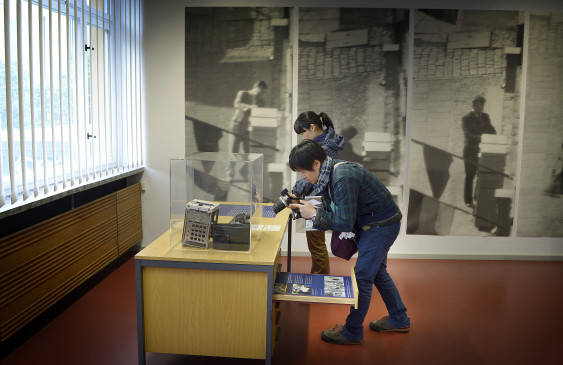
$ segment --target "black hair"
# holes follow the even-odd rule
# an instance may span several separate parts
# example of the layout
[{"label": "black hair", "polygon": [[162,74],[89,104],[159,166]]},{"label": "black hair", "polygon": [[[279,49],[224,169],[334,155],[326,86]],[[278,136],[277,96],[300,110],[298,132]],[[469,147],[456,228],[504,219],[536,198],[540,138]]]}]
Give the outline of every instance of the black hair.
[{"label": "black hair", "polygon": [[322,130],[324,129],[323,125],[328,128],[330,127],[334,128],[334,125],[332,121],[326,113],[322,112],[317,115],[314,111],[308,111],[306,112],[302,112],[294,122],[294,129],[297,134],[300,134],[306,131],[305,130],[309,129],[311,124],[315,124]]},{"label": "black hair", "polygon": [[254,86],[258,86],[260,88],[265,90],[266,88],[267,90],[267,83],[261,80],[256,82],[255,82]]},{"label": "black hair", "polygon": [[313,140],[303,140],[291,150],[289,158],[289,165],[292,171],[305,170],[312,171],[314,161],[317,160],[323,163],[327,157],[326,151],[322,147],[320,144]]},{"label": "black hair", "polygon": [[476,105],[474,104],[479,103],[483,104],[487,101],[486,100],[483,96],[479,95],[475,97],[472,102],[472,105]]}]

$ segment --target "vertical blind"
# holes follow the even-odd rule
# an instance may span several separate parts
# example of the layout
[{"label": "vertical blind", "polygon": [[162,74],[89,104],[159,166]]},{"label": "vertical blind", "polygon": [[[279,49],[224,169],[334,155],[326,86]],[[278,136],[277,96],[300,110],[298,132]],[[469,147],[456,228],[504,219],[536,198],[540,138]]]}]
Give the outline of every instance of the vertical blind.
[{"label": "vertical blind", "polygon": [[5,210],[17,204],[21,204],[95,181],[120,174],[142,166],[141,121],[140,103],[141,97],[141,0],[0,0],[3,15],[0,19],[0,64],[0,114],[0,209]]}]

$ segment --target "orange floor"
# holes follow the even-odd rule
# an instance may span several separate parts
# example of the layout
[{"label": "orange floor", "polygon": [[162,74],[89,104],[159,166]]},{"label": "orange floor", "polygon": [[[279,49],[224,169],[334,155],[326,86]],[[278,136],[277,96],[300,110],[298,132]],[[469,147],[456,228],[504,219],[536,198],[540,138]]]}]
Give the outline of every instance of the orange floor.
[{"label": "orange floor", "polygon": [[[272,364],[430,364],[496,364],[563,364],[563,262],[423,260],[391,259],[389,263],[389,270],[401,293],[411,319],[411,332],[407,334],[395,333],[375,333],[366,328],[364,334],[364,344],[360,346],[329,345],[320,340],[320,331],[343,322],[349,309],[344,305],[282,303],[281,332],[272,360]],[[42,327],[31,330],[17,347],[5,347],[0,365],[43,364],[115,365],[138,364],[137,345],[134,262],[130,257],[104,277]],[[147,364],[264,364],[257,360],[213,358],[147,353]],[[375,290],[367,320],[372,320],[385,315],[384,306]],[[331,262],[333,274],[348,275],[353,262],[334,258]],[[293,257],[292,272],[308,272],[310,263],[309,258]]]}]

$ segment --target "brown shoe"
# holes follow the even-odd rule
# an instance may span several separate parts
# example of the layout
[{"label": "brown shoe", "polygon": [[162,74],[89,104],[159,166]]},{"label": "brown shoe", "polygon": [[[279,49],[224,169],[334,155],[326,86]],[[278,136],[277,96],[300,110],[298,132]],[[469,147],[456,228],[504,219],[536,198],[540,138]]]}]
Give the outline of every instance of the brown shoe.
[{"label": "brown shoe", "polygon": [[400,327],[396,327],[392,325],[389,321],[390,317],[389,316],[385,316],[379,320],[373,321],[369,324],[371,330],[378,332],[400,332],[404,333],[409,332],[410,328],[410,326]]},{"label": "brown shoe", "polygon": [[344,330],[344,325],[337,325],[330,329],[321,332],[321,339],[328,343],[334,344],[355,345],[359,345],[363,343],[363,340],[351,341],[345,338],[342,332],[343,328]]}]

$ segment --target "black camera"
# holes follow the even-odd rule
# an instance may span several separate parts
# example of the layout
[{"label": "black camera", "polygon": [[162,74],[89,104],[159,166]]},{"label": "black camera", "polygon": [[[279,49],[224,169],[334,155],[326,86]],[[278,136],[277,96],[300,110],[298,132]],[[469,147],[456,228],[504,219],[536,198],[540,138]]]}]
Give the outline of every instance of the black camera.
[{"label": "black camera", "polygon": [[250,247],[250,213],[239,213],[234,216],[229,223],[215,223],[213,226],[213,249],[235,251],[247,251]]},{"label": "black camera", "polygon": [[[292,198],[294,197],[289,196],[289,193],[287,189],[281,190],[281,199],[275,203],[272,208],[275,214],[277,214],[285,208],[289,206],[289,204],[295,203],[299,204],[301,199],[300,197]],[[291,209],[292,218],[294,219],[302,218],[299,209]]]},{"label": "black camera", "polygon": [[250,214],[246,213],[239,213],[234,216],[229,223],[230,224],[250,224]]}]

